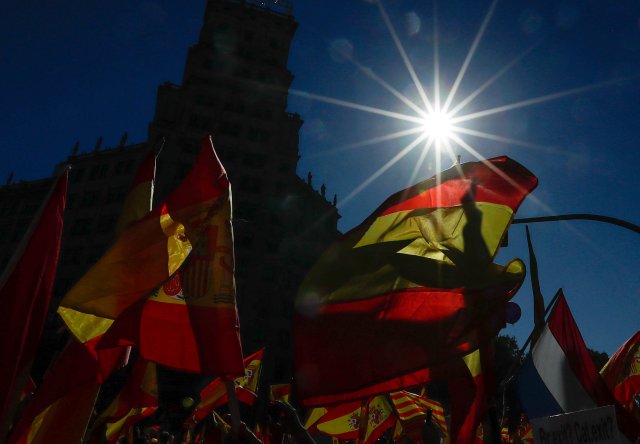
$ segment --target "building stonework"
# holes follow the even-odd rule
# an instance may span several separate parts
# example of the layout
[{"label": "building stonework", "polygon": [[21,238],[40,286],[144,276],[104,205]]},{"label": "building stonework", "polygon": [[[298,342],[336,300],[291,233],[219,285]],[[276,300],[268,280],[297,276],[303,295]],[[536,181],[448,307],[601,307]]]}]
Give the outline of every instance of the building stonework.
[{"label": "building stonework", "polygon": [[[244,352],[248,354],[264,346],[268,347],[271,364],[267,370],[272,381],[285,380],[291,376],[291,324],[294,296],[304,275],[320,254],[338,235],[337,222],[339,217],[335,204],[325,197],[325,187],[315,191],[310,177],[305,181],[297,176],[299,131],[303,123],[299,115],[286,112],[288,92],[293,76],[287,67],[289,48],[297,26],[289,3],[284,1],[208,0],[199,41],[188,52],[182,84],[165,83],[158,88],[155,114],[149,125],[148,143],[102,149],[99,142],[93,151],[79,154],[77,150],[55,169],[54,176],[71,164],[70,179],[62,249],[54,294],[56,305],[69,287],[99,258],[113,239],[114,225],[121,211],[124,197],[142,158],[149,148],[162,146],[157,165],[154,203],[158,203],[170,193],[191,168],[203,137],[211,134],[215,148],[228,173],[232,185],[237,295]],[[11,248],[19,242],[21,229],[33,216],[52,181],[48,179],[8,185],[0,188],[0,211],[8,215],[0,240]],[[3,268],[9,258],[1,258]]]}]

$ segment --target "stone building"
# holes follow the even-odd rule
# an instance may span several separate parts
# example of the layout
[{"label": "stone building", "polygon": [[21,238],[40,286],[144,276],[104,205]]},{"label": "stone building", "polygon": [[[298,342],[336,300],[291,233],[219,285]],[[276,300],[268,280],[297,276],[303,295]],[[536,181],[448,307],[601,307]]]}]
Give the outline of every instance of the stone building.
[{"label": "stone building", "polygon": [[[266,345],[270,354],[270,377],[277,382],[290,377],[292,304],[297,288],[309,267],[329,243],[336,238],[338,214],[335,204],[325,197],[325,187],[315,191],[310,176],[304,181],[295,174],[299,157],[298,134],[303,122],[299,115],[286,112],[288,89],[294,77],[287,67],[289,48],[297,26],[289,3],[282,0],[208,0],[199,41],[189,49],[181,85],[166,83],[158,88],[155,114],[149,126],[148,143],[127,145],[125,135],[117,147],[102,149],[101,138],[91,152],[79,153],[76,147],[71,155],[57,166],[54,173],[58,173],[68,164],[72,165],[62,249],[54,297],[56,302],[75,281],[102,253],[112,240],[113,232],[126,192],[141,159],[149,147],[165,142],[157,164],[155,203],[167,196],[190,169],[203,136],[212,134],[215,147],[229,175],[233,194],[237,292],[243,344],[246,355]],[[8,185],[0,189],[0,211],[14,213],[0,239],[11,246],[20,238],[20,229],[32,216],[52,179]]]}]

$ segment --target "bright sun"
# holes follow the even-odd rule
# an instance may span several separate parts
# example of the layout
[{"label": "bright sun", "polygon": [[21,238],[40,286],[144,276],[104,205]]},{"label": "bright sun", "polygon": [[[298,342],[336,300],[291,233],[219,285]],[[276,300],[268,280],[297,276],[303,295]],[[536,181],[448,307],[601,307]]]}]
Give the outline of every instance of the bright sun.
[{"label": "bright sun", "polygon": [[431,138],[436,142],[445,143],[452,139],[453,133],[454,128],[452,119],[449,115],[440,111],[434,111],[427,114],[422,124],[422,128],[423,132],[427,137]]}]

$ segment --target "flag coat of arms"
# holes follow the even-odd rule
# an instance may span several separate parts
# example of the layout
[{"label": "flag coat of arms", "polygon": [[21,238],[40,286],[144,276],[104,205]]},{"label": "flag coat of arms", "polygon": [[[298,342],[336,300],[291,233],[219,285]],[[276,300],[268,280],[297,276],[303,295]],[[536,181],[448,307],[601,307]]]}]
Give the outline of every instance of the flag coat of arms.
[{"label": "flag coat of arms", "polygon": [[[171,368],[192,372],[239,376],[244,372],[239,334],[239,323],[235,301],[233,238],[231,222],[231,189],[226,173],[215,152],[210,138],[205,138],[193,168],[177,189],[162,203],[141,219],[124,228],[112,246],[63,298],[59,312],[74,335],[83,342],[104,334],[96,348],[107,349],[122,345],[137,345],[143,357]],[[76,322],[75,312],[91,315],[103,322]],[[113,324],[105,328],[104,322]]]},{"label": "flag coat of arms", "polygon": [[537,178],[521,165],[505,156],[484,161],[459,165],[437,176],[399,192],[389,198],[363,223],[346,234],[323,254],[304,280],[298,293],[294,323],[294,338],[298,395],[306,406],[327,404],[365,397],[419,384],[428,376],[422,369],[439,364],[453,357],[467,354],[496,334],[504,323],[505,304],[515,294],[524,277],[524,264],[517,259],[502,267],[492,262],[515,212],[525,197],[537,184]]}]

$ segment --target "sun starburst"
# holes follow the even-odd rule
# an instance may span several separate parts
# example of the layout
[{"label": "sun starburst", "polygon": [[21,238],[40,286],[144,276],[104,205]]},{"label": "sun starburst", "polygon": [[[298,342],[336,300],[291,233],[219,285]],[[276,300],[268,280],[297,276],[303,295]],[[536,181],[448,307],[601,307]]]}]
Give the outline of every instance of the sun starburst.
[{"label": "sun starburst", "polygon": [[383,0],[369,0],[377,5],[382,19],[418,94],[419,104],[400,92],[368,67],[359,62],[350,54],[347,58],[359,71],[379,85],[410,109],[414,114],[407,114],[297,90],[290,90],[289,93],[310,99],[406,122],[415,125],[408,129],[339,147],[330,152],[361,147],[414,135],[415,139],[402,148],[376,171],[354,188],[339,204],[344,205],[416,148],[423,148],[411,176],[412,182],[417,177],[432,153],[436,171],[440,170],[443,155],[456,163],[455,150],[461,150],[481,161],[485,161],[484,156],[463,136],[508,143],[528,148],[559,152],[554,148],[514,139],[487,131],[482,131],[464,126],[479,119],[489,116],[560,99],[618,83],[618,79],[574,88],[464,114],[464,109],[476,100],[480,95],[529,54],[535,45],[527,49],[500,69],[479,87],[467,96],[456,102],[456,96],[496,9],[498,0],[492,1],[451,87],[448,91],[444,91],[440,82],[439,39],[437,16],[437,0],[433,4],[433,32],[434,70],[430,95],[420,79],[383,4]]}]

